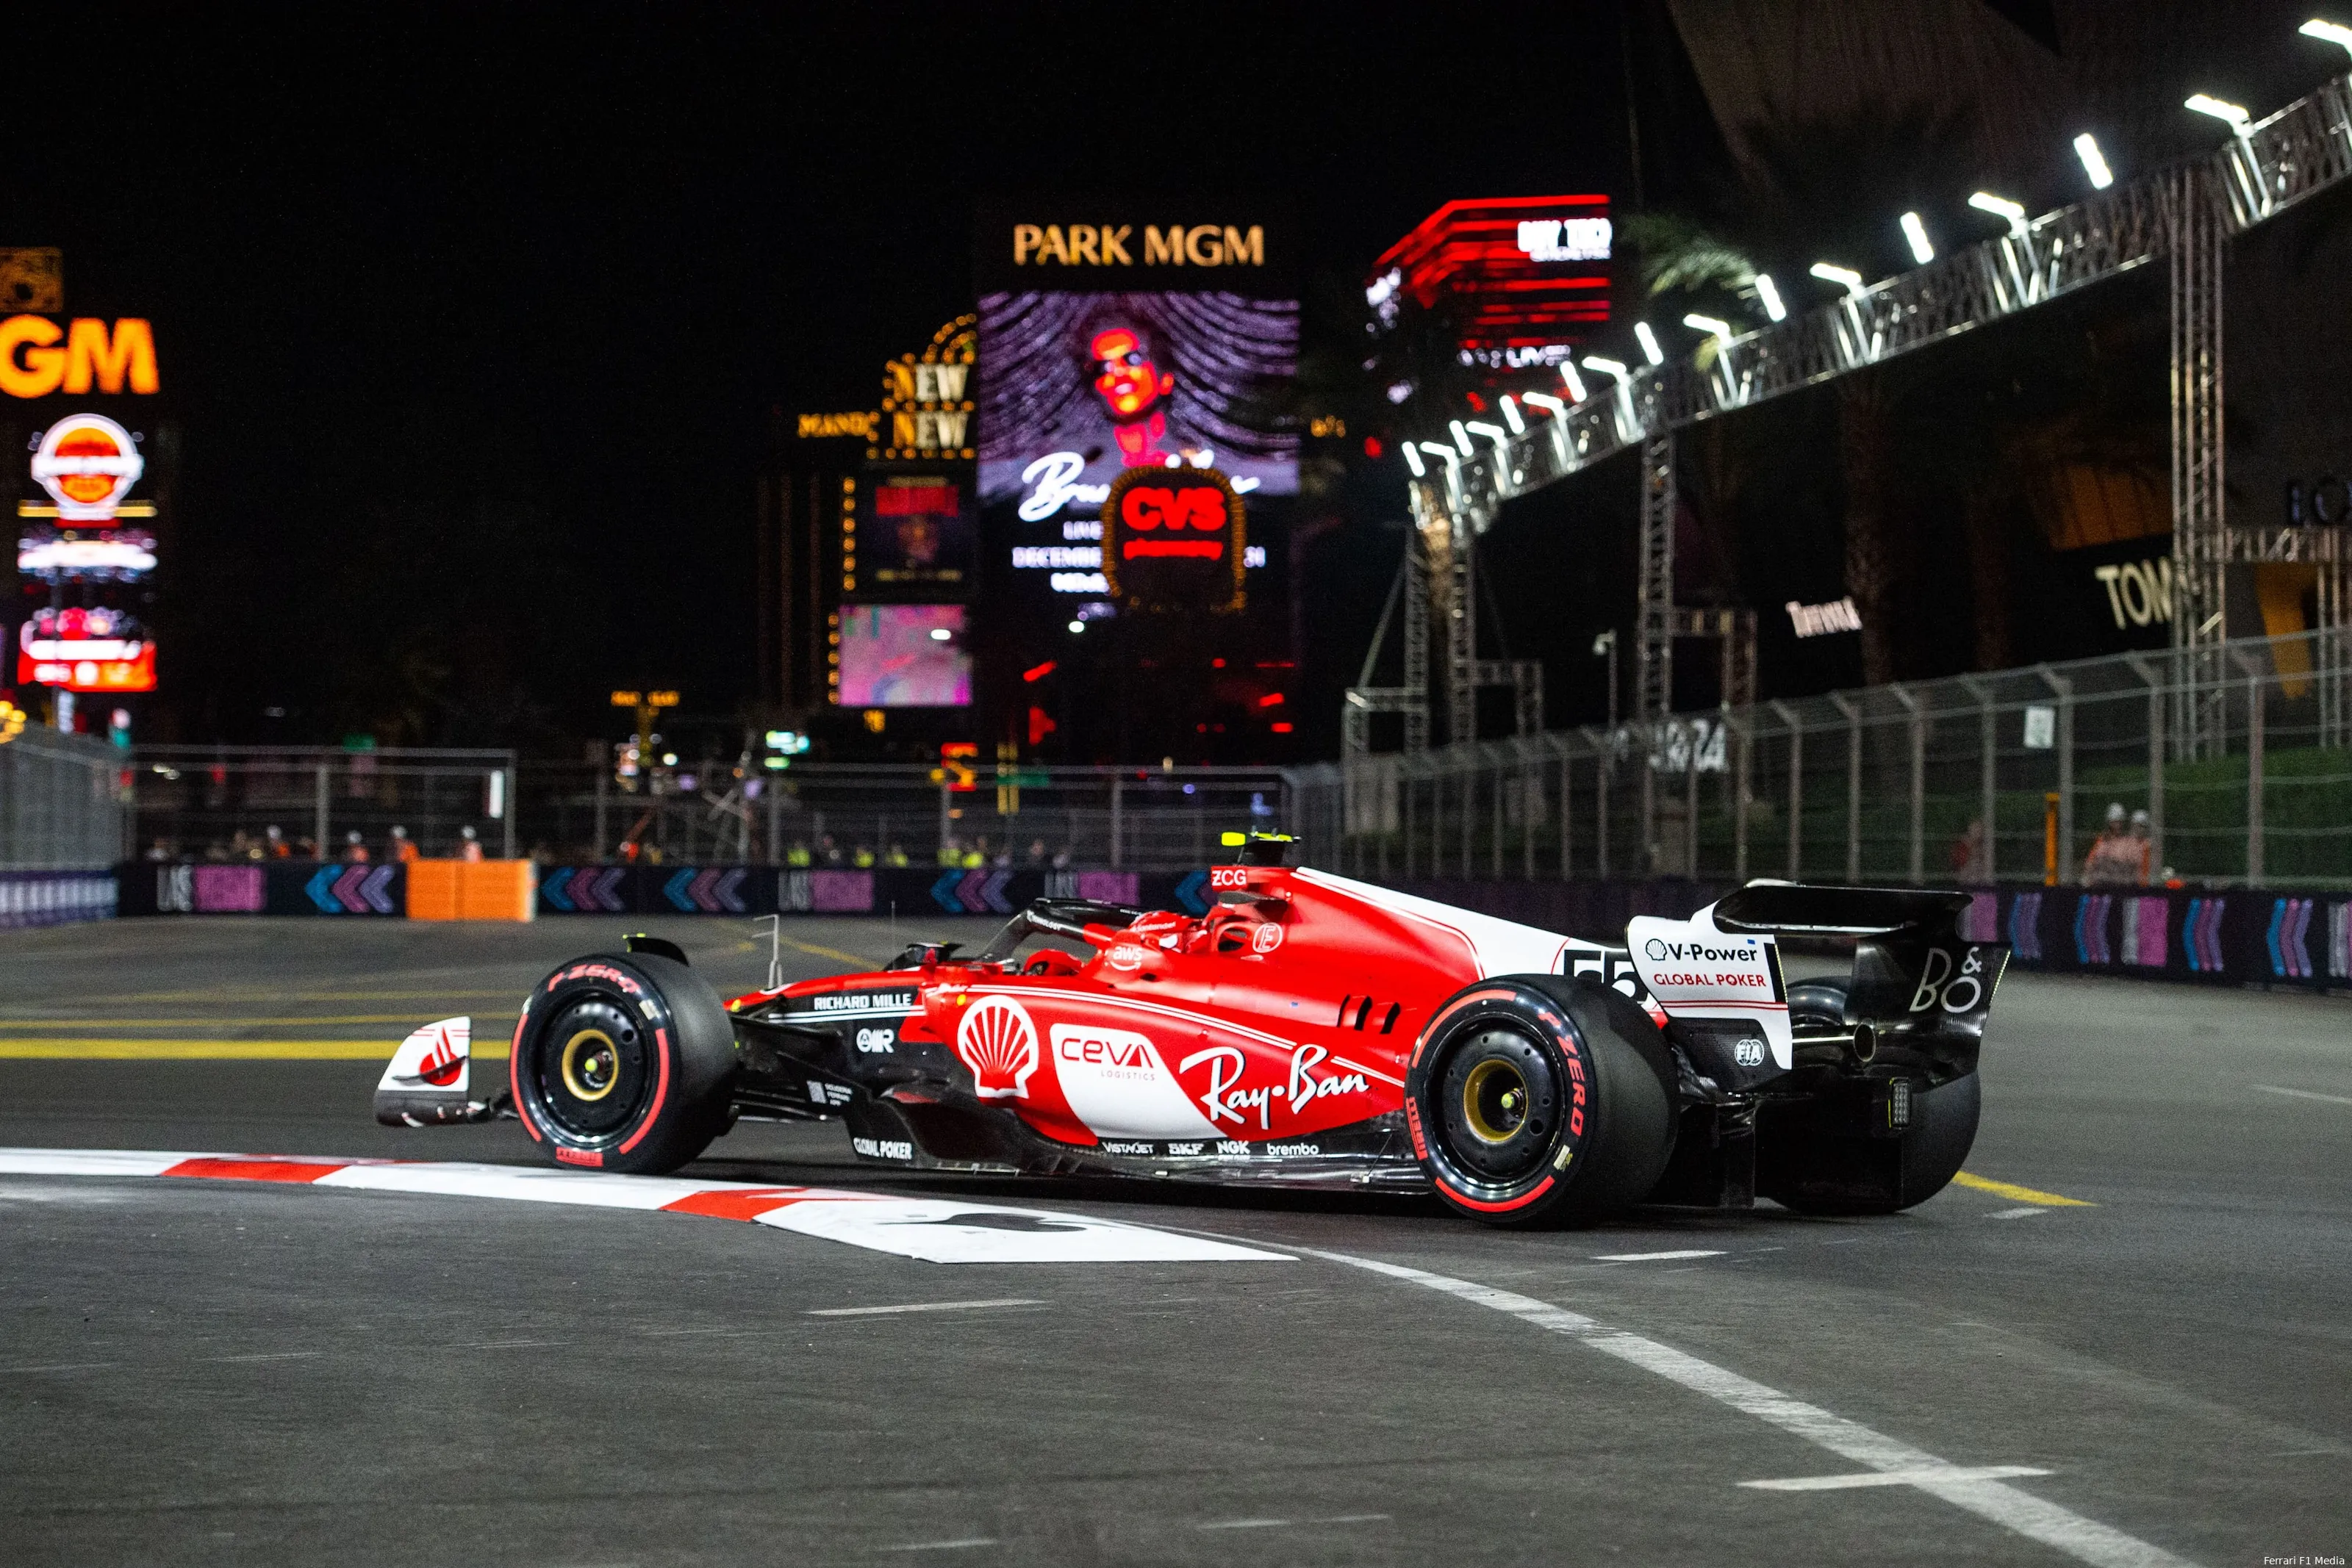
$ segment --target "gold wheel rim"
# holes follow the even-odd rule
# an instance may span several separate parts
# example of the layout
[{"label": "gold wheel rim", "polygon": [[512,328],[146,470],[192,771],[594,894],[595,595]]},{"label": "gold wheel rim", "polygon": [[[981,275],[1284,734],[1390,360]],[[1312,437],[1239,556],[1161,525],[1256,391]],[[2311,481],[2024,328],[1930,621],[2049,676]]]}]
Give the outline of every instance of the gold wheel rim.
[{"label": "gold wheel rim", "polygon": [[568,1092],[583,1103],[594,1103],[611,1094],[619,1078],[618,1051],[611,1038],[601,1030],[586,1029],[576,1033],[565,1043],[561,1059],[561,1073]]},{"label": "gold wheel rim", "polygon": [[[1475,1136],[1486,1144],[1496,1145],[1510,1142],[1525,1121],[1529,1097],[1527,1083],[1517,1069],[1504,1060],[1489,1059],[1474,1066],[1465,1079],[1462,1091],[1462,1106],[1465,1123]],[[1495,1107],[1517,1118],[1508,1127],[1499,1126],[1489,1115],[1486,1102],[1491,1097]]]}]

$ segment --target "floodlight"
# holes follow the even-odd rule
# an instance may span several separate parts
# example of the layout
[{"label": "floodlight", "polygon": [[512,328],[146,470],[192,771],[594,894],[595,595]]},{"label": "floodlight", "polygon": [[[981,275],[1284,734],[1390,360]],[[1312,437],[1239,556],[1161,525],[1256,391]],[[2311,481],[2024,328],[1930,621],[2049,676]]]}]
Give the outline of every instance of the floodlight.
[{"label": "floodlight", "polygon": [[1422,451],[1441,458],[1448,466],[1449,474],[1459,466],[1461,455],[1454,447],[1433,443],[1423,442],[1418,444]]},{"label": "floodlight", "polygon": [[1629,380],[1628,367],[1620,361],[1594,356],[1587,356],[1582,361],[1585,367],[1593,371],[1612,377],[1622,384]]},{"label": "floodlight", "polygon": [[1837,284],[1848,290],[1849,298],[1859,298],[1864,291],[1864,278],[1860,273],[1852,269],[1824,262],[1814,264],[1809,270],[1811,277]]},{"label": "floodlight", "polygon": [[2095,189],[2107,189],[2113,183],[2113,173],[2093,135],[2085,131],[2074,138],[2073,144]]},{"label": "floodlight", "polygon": [[2352,55],[2352,28],[2315,17],[2302,25],[2298,31],[2302,35],[2337,45]]},{"label": "floodlight", "polygon": [[1734,335],[1734,329],[1729,322],[1696,314],[1687,314],[1683,319],[1685,326],[1711,335],[1727,343]]},{"label": "floodlight", "polygon": [[2026,233],[2025,209],[2021,204],[1979,190],[1968,198],[1968,204],[1974,208],[2002,217],[2008,222],[2013,234],[2021,236]]},{"label": "floodlight", "polygon": [[1578,375],[1573,361],[1564,361],[1560,367],[1563,382],[1570,396],[1570,402],[1580,404],[1588,400],[1590,394]]},{"label": "floodlight", "polygon": [[1634,323],[1634,332],[1646,360],[1653,366],[1661,365],[1664,361],[1663,352],[1649,324],[1644,321]]},{"label": "floodlight", "polygon": [[1475,455],[1475,449],[1461,420],[1449,421],[1449,428],[1461,455],[1467,456]]},{"label": "floodlight", "polygon": [[1903,214],[1898,221],[1916,264],[1925,265],[1934,260],[1936,253],[1919,214],[1914,211]]},{"label": "floodlight", "polygon": [[1755,288],[1769,319],[1775,323],[1787,319],[1787,311],[1775,284],[1768,274],[1757,273],[1754,279]]},{"label": "floodlight", "polygon": [[1473,421],[1468,423],[1467,429],[1493,442],[1498,453],[1507,449],[1508,433],[1501,427],[1486,422]]},{"label": "floodlight", "polygon": [[1085,629],[1085,622],[1080,620],[1072,620],[1067,624],[1067,631],[1073,633],[1081,633]]},{"label": "floodlight", "polygon": [[1545,393],[1529,392],[1521,395],[1525,402],[1543,409],[1554,418],[1563,417],[1569,405],[1559,399]]},{"label": "floodlight", "polygon": [[1514,398],[1507,394],[1500,399],[1500,407],[1511,433],[1515,434],[1523,434],[1528,426]]},{"label": "floodlight", "polygon": [[2252,127],[2250,112],[2242,107],[2200,93],[2184,99],[2184,108],[2219,119],[2230,124],[2233,131],[2242,136],[2247,135]]},{"label": "floodlight", "polygon": [[1426,477],[1426,468],[1413,443],[1406,442],[1399,444],[1408,467],[1414,478]]}]

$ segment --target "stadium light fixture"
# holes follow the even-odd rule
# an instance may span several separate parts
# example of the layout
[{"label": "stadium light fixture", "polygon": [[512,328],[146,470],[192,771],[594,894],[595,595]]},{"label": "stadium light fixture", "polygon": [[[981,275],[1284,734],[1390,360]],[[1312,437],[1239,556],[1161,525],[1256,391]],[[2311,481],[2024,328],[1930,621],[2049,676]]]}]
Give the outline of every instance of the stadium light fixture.
[{"label": "stadium light fixture", "polygon": [[1920,214],[1914,210],[1901,214],[1899,225],[1916,262],[1921,266],[1935,260],[1936,252],[1926,230]]},{"label": "stadium light fixture", "polygon": [[1560,366],[1563,382],[1570,394],[1571,402],[1580,404],[1587,401],[1590,395],[1578,375],[1573,361],[1564,361]]},{"label": "stadium light fixture", "polygon": [[1811,276],[1822,280],[1837,284],[1845,288],[1850,298],[1860,298],[1864,291],[1863,276],[1855,270],[1823,262],[1815,264],[1809,269]]},{"label": "stadium light fixture", "polygon": [[1556,419],[1563,417],[1569,405],[1561,400],[1546,393],[1530,392],[1521,395],[1525,402],[1543,409],[1552,417]]},{"label": "stadium light fixture", "polygon": [[2073,144],[2095,189],[2105,190],[2113,184],[2113,173],[2094,136],[2088,131],[2074,137]]},{"label": "stadium light fixture", "polygon": [[2184,99],[2184,107],[2191,110],[2224,120],[2241,138],[2250,134],[2252,122],[2249,111],[2242,106],[2200,93]]},{"label": "stadium light fixture", "polygon": [[2003,218],[2010,225],[2013,235],[2021,237],[2027,233],[2025,208],[2019,203],[1979,190],[1968,198],[1968,205]]},{"label": "stadium light fixture", "polygon": [[1664,356],[1654,332],[1646,321],[1635,322],[1634,333],[1645,358],[1650,365],[1656,366],[1663,364]]},{"label": "stadium light fixture", "polygon": [[1686,327],[1709,334],[1727,345],[1735,334],[1730,322],[1693,313],[1685,315],[1683,320]]},{"label": "stadium light fixture", "polygon": [[1775,284],[1768,274],[1757,273],[1754,281],[1757,293],[1770,321],[1779,322],[1786,319],[1787,310]]},{"label": "stadium light fixture", "polygon": [[1500,399],[1500,407],[1506,422],[1513,434],[1523,434],[1528,426],[1518,409],[1517,403],[1512,396],[1507,394]]},{"label": "stadium light fixture", "polygon": [[1500,426],[1486,422],[1474,421],[1467,423],[1467,430],[1491,441],[1498,453],[1507,451],[1509,433]]},{"label": "stadium light fixture", "polygon": [[1407,442],[1399,444],[1409,470],[1413,477],[1422,478],[1426,476],[1427,470],[1413,443]]},{"label": "stadium light fixture", "polygon": [[2302,25],[2298,31],[2302,35],[2336,45],[2352,56],[2352,27],[2315,17]]},{"label": "stadium light fixture", "polygon": [[1453,436],[1460,455],[1470,456],[1475,455],[1475,448],[1462,421],[1458,420],[1449,421],[1448,427]]},{"label": "stadium light fixture", "polygon": [[1588,356],[1581,361],[1586,368],[1612,378],[1622,386],[1630,381],[1629,368],[1622,362],[1596,356]]}]

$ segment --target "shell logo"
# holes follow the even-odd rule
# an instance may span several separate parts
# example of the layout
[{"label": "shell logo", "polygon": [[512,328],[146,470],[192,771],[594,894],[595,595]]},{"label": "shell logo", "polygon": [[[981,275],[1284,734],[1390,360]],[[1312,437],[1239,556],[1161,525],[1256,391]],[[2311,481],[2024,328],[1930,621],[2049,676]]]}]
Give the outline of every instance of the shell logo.
[{"label": "shell logo", "polygon": [[131,434],[115,421],[96,413],[82,413],[59,420],[46,432],[31,463],[31,474],[57,501],[59,521],[112,522],[117,509],[143,472],[144,463]]},{"label": "shell logo", "polygon": [[956,1052],[974,1075],[977,1096],[983,1099],[1025,1098],[1027,1082],[1040,1061],[1039,1035],[1023,1005],[1004,997],[988,996],[972,1005],[960,1022],[956,1038]]}]

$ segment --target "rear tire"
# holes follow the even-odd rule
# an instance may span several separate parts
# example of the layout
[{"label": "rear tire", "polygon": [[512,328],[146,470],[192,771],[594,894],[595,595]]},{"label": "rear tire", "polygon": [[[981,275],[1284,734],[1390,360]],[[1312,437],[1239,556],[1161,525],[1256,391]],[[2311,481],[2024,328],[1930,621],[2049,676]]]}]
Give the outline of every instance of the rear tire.
[{"label": "rear tire", "polygon": [[517,1113],[542,1154],[556,1164],[633,1174],[666,1174],[695,1159],[725,1127],[736,1057],[732,1026],[715,991],[683,963],[639,951],[627,956],[597,955],[565,964],[534,988],[519,1022],[510,1057],[510,1087]]},{"label": "rear tire", "polygon": [[1621,994],[1596,984],[1549,976],[1519,976],[1475,982],[1441,1006],[1417,1040],[1407,1075],[1405,1103],[1414,1149],[1440,1197],[1457,1212],[1491,1225],[1530,1228],[1587,1222],[1641,1200],[1655,1186],[1674,1149],[1676,1103],[1672,1060],[1649,1017]]},{"label": "rear tire", "polygon": [[[1899,1138],[1854,1136],[1835,1108],[1826,1103],[1801,1102],[1769,1107],[1759,1126],[1758,1192],[1798,1212],[1822,1215],[1887,1214],[1912,1207],[1940,1192],[1958,1175],[1972,1145],[1981,1109],[1980,1083],[1974,1071],[1930,1086],[1915,1077],[1908,1129]],[[1834,1029],[1846,1021],[1847,982],[1815,979],[1789,987],[1791,1025]]]}]

